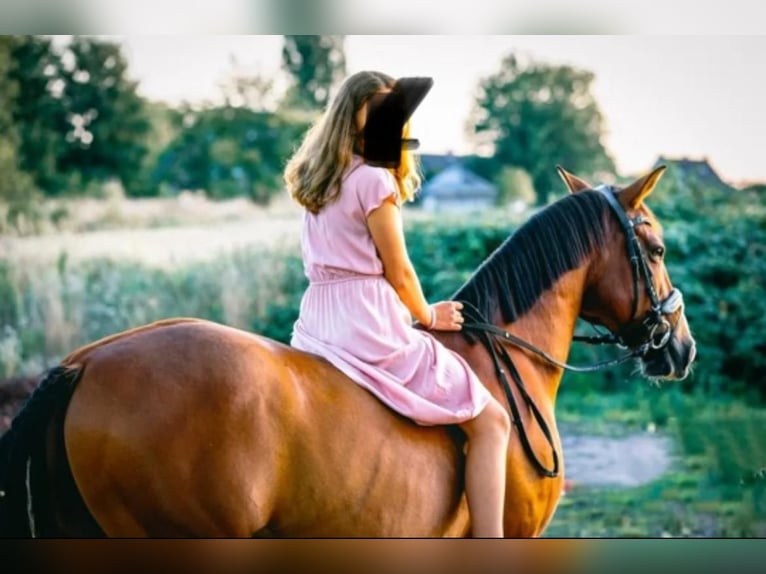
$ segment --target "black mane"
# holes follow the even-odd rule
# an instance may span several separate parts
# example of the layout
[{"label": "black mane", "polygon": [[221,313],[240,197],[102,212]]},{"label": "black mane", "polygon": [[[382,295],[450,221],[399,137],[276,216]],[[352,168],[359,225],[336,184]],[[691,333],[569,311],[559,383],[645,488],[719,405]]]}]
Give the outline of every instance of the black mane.
[{"label": "black mane", "polygon": [[589,190],[570,195],[535,214],[488,257],[465,284],[451,298],[471,303],[490,321],[499,305],[504,322],[513,322],[529,310],[542,294],[549,289],[565,273],[579,266],[584,258],[595,248],[603,246],[606,240],[606,229],[608,202],[600,192]]}]

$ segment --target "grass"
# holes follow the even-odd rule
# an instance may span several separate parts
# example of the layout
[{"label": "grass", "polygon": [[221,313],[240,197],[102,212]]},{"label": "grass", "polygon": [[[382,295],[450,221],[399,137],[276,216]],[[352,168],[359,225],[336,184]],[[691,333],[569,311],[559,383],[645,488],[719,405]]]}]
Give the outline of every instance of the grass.
[{"label": "grass", "polygon": [[[148,200],[110,200],[88,207],[93,200],[75,200],[79,215],[70,231],[26,237],[0,237],[0,377],[35,375],[81,345],[110,334],[162,318],[180,316],[200,317],[256,332],[283,341],[288,340],[305,284],[300,257],[300,211],[282,201],[266,209],[250,206],[231,221],[233,201],[217,203],[194,196]],[[177,216],[185,218],[183,225],[133,228],[129,225],[113,227],[99,217],[111,201],[120,213],[135,212],[144,223],[178,211]],[[429,237],[442,239],[439,231],[431,229],[437,221],[443,230],[462,223],[459,214],[441,216],[408,209],[404,216],[406,225],[419,231],[429,228]],[[506,211],[499,209],[482,215],[480,220],[496,226],[508,219]],[[95,220],[97,230],[76,233]],[[442,282],[454,289],[459,281],[452,277]]]},{"label": "grass", "polygon": [[575,487],[564,496],[545,535],[551,537],[766,537],[766,437],[762,434],[766,424],[766,411],[748,405],[741,399],[682,394],[678,389],[645,387],[607,395],[567,393],[564,385],[557,407],[559,423],[566,431],[612,435],[616,432],[634,432],[650,427],[673,437],[675,446],[674,465],[671,471],[651,483],[628,489]]},{"label": "grass", "polygon": [[10,236],[0,237],[0,258],[18,264],[38,263],[52,266],[62,254],[72,261],[81,262],[97,258],[145,263],[157,267],[177,267],[191,262],[211,260],[243,247],[276,247],[289,245],[297,247],[300,235],[300,212],[285,200],[268,209],[255,206],[243,199],[215,202],[190,194],[175,198],[143,200],[125,199],[107,202],[88,199],[60,201],[65,207],[51,207],[52,200],[45,205],[45,209],[65,209],[71,215],[46,231],[33,236],[17,237]]},{"label": "grass", "polygon": [[[17,235],[48,235],[66,233],[84,233],[109,230],[141,230],[170,227],[217,224],[228,222],[289,216],[293,217],[299,213],[299,207],[284,193],[276,196],[268,207],[260,206],[243,197],[218,200],[209,199],[201,192],[185,191],[175,196],[146,198],[131,198],[125,196],[119,184],[111,182],[100,187],[96,196],[46,198],[33,204],[34,224],[26,227],[22,233],[12,228],[6,230]],[[0,202],[0,216],[3,207]]]},{"label": "grass", "polygon": [[105,259],[74,261],[63,255],[52,265],[39,262],[16,264],[0,261],[0,334],[0,377],[38,374],[78,347],[107,335],[167,317],[198,317],[253,331],[282,340],[286,338],[296,317],[304,279],[300,258],[291,250],[245,248],[224,253],[214,259],[166,269],[128,260],[116,261]]}]

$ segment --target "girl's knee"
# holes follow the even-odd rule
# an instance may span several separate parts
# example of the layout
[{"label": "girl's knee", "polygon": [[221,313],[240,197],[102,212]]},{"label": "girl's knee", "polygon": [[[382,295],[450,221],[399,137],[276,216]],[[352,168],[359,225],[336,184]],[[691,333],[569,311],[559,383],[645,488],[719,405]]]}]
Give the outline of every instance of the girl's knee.
[{"label": "girl's knee", "polygon": [[509,413],[497,400],[492,399],[485,409],[490,411],[486,413],[491,418],[488,422],[496,433],[501,434],[507,439],[510,435],[511,429],[511,422]]},{"label": "girl's knee", "polygon": [[465,423],[461,426],[470,439],[479,435],[493,435],[507,440],[510,435],[511,427],[510,416],[504,407],[496,400],[492,398],[483,410],[473,419]]}]

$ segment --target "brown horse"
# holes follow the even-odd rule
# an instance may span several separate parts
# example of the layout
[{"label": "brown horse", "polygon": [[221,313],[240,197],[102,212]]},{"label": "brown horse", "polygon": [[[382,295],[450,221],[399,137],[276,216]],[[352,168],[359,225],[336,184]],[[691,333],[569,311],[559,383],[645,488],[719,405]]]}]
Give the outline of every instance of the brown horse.
[{"label": "brown horse", "polygon": [[[168,536],[403,537],[468,536],[471,530],[462,479],[464,437],[455,426],[422,427],[394,413],[322,359],[251,333],[203,320],[181,318],[162,321],[117,334],[78,349],[53,368],[0,442],[0,528],[6,536]],[[555,398],[579,317],[603,326],[640,361],[647,378],[685,378],[696,353],[679,292],[673,288],[664,264],[661,226],[644,203],[664,170],[659,168],[624,189],[596,188],[560,169],[571,194],[537,213],[486,260],[454,297],[465,301],[468,321],[463,333],[434,333],[438,340],[464,357],[494,396],[512,411],[515,429],[509,446],[504,527],[507,537],[539,536],[552,518],[563,488],[561,445],[554,418]]]}]

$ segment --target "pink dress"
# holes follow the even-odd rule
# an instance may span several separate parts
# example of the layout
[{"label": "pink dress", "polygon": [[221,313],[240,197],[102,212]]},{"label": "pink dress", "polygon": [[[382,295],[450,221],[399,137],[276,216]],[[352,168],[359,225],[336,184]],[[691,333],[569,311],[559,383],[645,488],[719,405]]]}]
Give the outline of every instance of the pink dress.
[{"label": "pink dress", "polygon": [[326,206],[316,215],[305,211],[301,239],[304,268],[310,283],[302,299],[299,318],[294,325],[291,343],[293,347],[320,355],[395,411],[422,425],[431,425],[461,422],[475,417],[488,403],[490,395],[463,358],[445,347],[427,332],[412,328],[412,316],[383,274],[383,267],[366,223],[366,216],[396,191],[396,184],[389,170],[365,165],[360,157],[356,156],[344,177],[339,198]]}]

